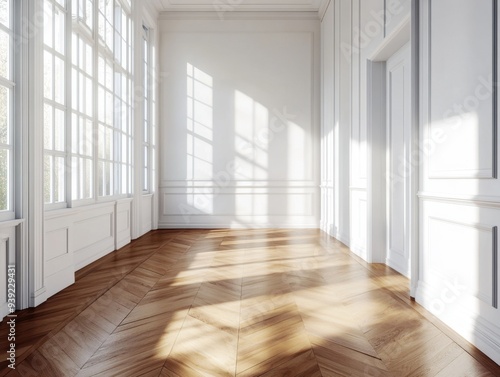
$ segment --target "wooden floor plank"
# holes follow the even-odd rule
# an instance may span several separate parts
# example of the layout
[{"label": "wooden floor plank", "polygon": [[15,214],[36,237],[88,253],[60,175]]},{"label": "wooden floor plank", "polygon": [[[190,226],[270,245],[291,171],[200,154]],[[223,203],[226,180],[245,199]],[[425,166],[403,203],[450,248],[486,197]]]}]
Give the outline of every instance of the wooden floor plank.
[{"label": "wooden floor plank", "polygon": [[[500,376],[500,367],[409,298],[408,280],[386,266],[368,264],[351,253],[345,245],[317,230],[258,229],[224,230],[163,230],[152,232],[77,272],[76,283],[37,307],[17,313],[17,370],[10,370],[5,360],[0,360],[0,376],[18,377],[127,376],[133,377],[252,376],[276,377],[285,376],[392,376],[397,377]],[[7,325],[0,323],[0,348],[7,348]]]}]

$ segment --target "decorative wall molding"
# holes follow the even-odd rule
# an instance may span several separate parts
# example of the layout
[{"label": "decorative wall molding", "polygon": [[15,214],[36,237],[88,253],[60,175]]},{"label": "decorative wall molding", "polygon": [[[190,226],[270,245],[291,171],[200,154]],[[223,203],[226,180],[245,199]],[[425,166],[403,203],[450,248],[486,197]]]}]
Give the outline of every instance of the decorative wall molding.
[{"label": "decorative wall molding", "polygon": [[[131,242],[132,209],[133,200],[128,198],[87,206],[45,212],[44,246],[45,254],[44,273],[46,284],[46,296],[49,297],[74,283],[74,272],[107,254]],[[139,219],[135,220],[140,223]]]},{"label": "decorative wall molding", "polygon": [[[491,91],[491,130],[485,130],[485,122],[478,119],[477,131],[475,136],[479,139],[480,135],[492,132],[488,140],[492,143],[490,151],[484,144],[476,153],[490,153],[488,157],[477,156],[479,165],[474,168],[464,168],[460,166],[445,168],[436,167],[435,153],[425,153],[427,180],[474,179],[492,179],[497,177],[498,144],[497,135],[497,98],[497,85],[492,85],[485,90]],[[432,50],[437,44],[433,37],[433,23],[436,18],[433,6],[437,4],[444,6],[443,2],[432,2],[426,3],[425,16],[428,20],[425,33],[423,62],[426,66],[425,73],[421,75],[428,78],[424,86],[424,96],[426,105],[423,109],[426,118],[425,129],[426,140],[432,140],[433,135],[440,130],[446,134],[448,139],[452,139],[453,133],[448,132],[453,127],[444,122],[454,118],[461,119],[456,127],[461,127],[462,133],[466,127],[460,125],[468,114],[478,117],[479,104],[474,111],[463,110],[459,114],[456,109],[450,106],[442,109],[440,115],[443,119],[432,119],[435,99],[433,98],[434,76],[433,67],[434,59],[442,65],[442,59],[435,59]],[[491,48],[492,54],[491,68],[492,83],[497,82],[498,51],[498,39],[497,34],[498,15],[496,1],[491,1],[491,21],[492,25],[491,36],[492,43]],[[472,88],[468,97],[461,98],[455,105],[467,108],[469,104],[462,103],[469,99],[480,104],[485,101],[480,101]],[[440,158],[439,162],[445,160],[449,164],[456,161],[458,154],[467,153],[462,149],[451,151],[457,155],[453,156],[449,152],[446,159]],[[441,122],[440,128],[435,129],[434,121]],[[454,66],[454,61],[450,60],[450,66]],[[486,75],[480,75],[485,82]],[[450,4],[456,5],[451,0]],[[484,46],[483,43],[476,46]],[[436,149],[440,147],[438,142]],[[466,52],[470,55],[475,53]],[[441,97],[439,93],[436,98]],[[480,55],[478,51],[475,55]]]},{"label": "decorative wall molding", "polygon": [[241,20],[319,20],[320,17],[317,11],[275,11],[271,12],[265,11],[228,11],[222,13],[210,10],[208,11],[171,11],[161,12],[159,16],[159,22],[177,20],[208,20],[221,21],[221,16],[224,21]]},{"label": "decorative wall molding", "polygon": [[435,193],[422,191],[418,193],[419,199],[423,201],[431,201],[450,202],[454,202],[458,204],[494,208],[500,208],[500,196],[472,195],[465,195],[449,193]]}]

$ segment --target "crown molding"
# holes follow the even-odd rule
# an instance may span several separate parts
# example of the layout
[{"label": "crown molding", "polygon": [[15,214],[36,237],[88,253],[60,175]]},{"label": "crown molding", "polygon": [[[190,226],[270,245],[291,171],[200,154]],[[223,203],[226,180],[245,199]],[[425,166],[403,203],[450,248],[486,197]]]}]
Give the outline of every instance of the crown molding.
[{"label": "crown molding", "polygon": [[300,12],[292,11],[237,11],[225,12],[222,14],[212,11],[164,11],[159,14],[159,20],[214,20],[224,22],[222,21],[235,20],[310,20],[319,21],[319,15],[317,11],[304,11]]}]

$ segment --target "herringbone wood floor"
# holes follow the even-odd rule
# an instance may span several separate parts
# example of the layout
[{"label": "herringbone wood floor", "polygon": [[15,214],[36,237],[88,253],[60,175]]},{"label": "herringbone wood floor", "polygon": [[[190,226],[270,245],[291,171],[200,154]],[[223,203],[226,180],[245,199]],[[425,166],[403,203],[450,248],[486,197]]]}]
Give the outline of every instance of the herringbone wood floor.
[{"label": "herringbone wood floor", "polygon": [[[78,272],[76,283],[38,307],[19,313],[17,328],[17,369],[11,372],[3,360],[0,375],[19,376],[146,376],[274,376],[500,376],[500,367],[448,329],[408,297],[408,281],[385,266],[365,264],[352,255],[345,246],[316,230],[174,230],[153,232]],[[0,348],[6,349],[6,321],[0,325]]]}]

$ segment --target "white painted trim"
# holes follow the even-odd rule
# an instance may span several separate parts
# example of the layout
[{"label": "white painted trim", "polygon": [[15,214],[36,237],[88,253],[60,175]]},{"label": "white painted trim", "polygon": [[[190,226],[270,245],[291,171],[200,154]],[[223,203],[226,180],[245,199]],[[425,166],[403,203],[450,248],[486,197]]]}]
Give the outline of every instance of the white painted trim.
[{"label": "white painted trim", "polygon": [[319,229],[319,224],[304,223],[292,224],[286,224],[278,225],[271,223],[266,223],[257,225],[253,224],[250,226],[246,225],[236,225],[230,222],[221,223],[219,222],[215,222],[213,223],[199,223],[195,224],[175,223],[159,223],[159,229],[271,229]]},{"label": "white painted trim", "polygon": [[368,57],[368,60],[377,61],[386,61],[398,51],[398,50],[411,40],[411,15],[409,15],[398,25]]},{"label": "white painted trim", "polygon": [[[420,80],[419,61],[420,47],[419,43],[420,37],[420,33],[419,0],[411,0],[411,26],[410,37],[411,59],[411,89],[412,93],[411,106],[411,124],[412,139],[419,142],[410,144],[410,156],[419,155],[418,162],[420,162],[419,150],[420,140],[419,134],[420,126],[419,112],[420,110]],[[411,270],[410,289],[410,296],[415,298],[416,294],[420,273],[420,261],[419,257],[420,253],[419,244],[419,218],[420,214],[418,193],[420,185],[420,170],[418,167],[412,169],[410,180],[410,200],[411,200],[409,217],[410,223],[410,232],[409,237]]]},{"label": "white painted trim", "polygon": [[[498,364],[500,364],[500,328],[483,318],[469,315],[467,310],[458,310],[445,318],[441,315],[434,314],[444,323],[449,326],[461,336],[476,346],[489,357]],[[418,302],[432,313],[432,301],[441,298],[442,291],[435,291],[431,285],[419,280],[416,298]]]},{"label": "white painted trim", "polygon": [[460,204],[471,205],[492,208],[500,208],[500,196],[469,195],[465,195],[444,193],[418,192],[418,198],[422,200],[428,200],[446,202],[454,202]]},{"label": "white painted trim", "polygon": [[[28,187],[27,186],[29,201],[27,208],[29,212],[28,223],[28,243],[29,255],[30,306],[36,306],[46,300],[46,294],[44,276],[44,254],[43,243],[44,221],[43,173],[44,169],[43,128],[43,65],[38,63],[42,61],[42,50],[43,44],[41,31],[32,35],[28,42],[28,99],[26,104],[28,113],[28,126],[29,132],[27,157],[29,166]],[[43,13],[42,2],[35,0],[29,0],[23,16],[35,24],[34,19]]]},{"label": "white painted trim", "polygon": [[[224,181],[224,188],[313,188],[315,189],[319,187],[315,180],[293,181],[262,181],[256,180],[254,181],[230,181],[228,182]],[[167,181],[163,180],[160,185],[160,189],[183,188],[215,188],[219,189],[221,185],[214,181],[191,180],[181,181]]]},{"label": "white painted trim", "polygon": [[328,9],[328,8],[333,0],[322,0],[318,12],[320,20],[323,21],[325,15]]},{"label": "white painted trim", "polygon": [[0,229],[8,227],[15,227],[26,221],[23,219],[15,219],[17,220],[12,220],[1,222],[0,223]]},{"label": "white painted trim", "polygon": [[168,11],[160,13],[158,19],[160,23],[166,20],[210,20],[221,21],[244,20],[314,20],[318,21],[320,18],[317,11],[234,11],[230,11],[224,12],[222,20],[220,12],[210,11]]},{"label": "white painted trim", "polygon": [[71,208],[67,208],[59,210],[47,211],[44,215],[45,220],[48,220],[56,218],[74,215],[84,212],[97,209],[109,207],[114,207],[116,203],[122,202],[132,201],[131,197],[130,198],[122,199],[113,201],[109,201],[101,203],[90,205],[78,207]]}]

